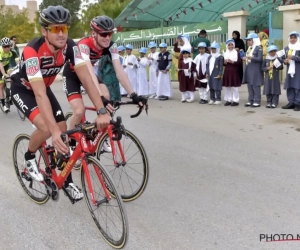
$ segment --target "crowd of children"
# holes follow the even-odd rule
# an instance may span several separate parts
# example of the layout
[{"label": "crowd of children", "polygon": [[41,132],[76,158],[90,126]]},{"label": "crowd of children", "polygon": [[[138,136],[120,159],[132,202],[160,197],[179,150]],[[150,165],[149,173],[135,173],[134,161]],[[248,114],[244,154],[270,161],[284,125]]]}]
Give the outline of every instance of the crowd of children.
[{"label": "crowd of children", "polygon": [[[193,61],[191,58],[191,48],[188,35],[181,35],[179,38],[179,43],[181,47],[181,54],[179,59],[177,71],[178,71],[179,89],[182,95],[181,102],[194,102],[194,91],[198,90],[200,98],[199,104],[221,105],[221,93],[224,89],[224,106],[238,106],[240,101],[239,94],[239,88],[242,83],[247,84],[248,92],[248,100],[244,107],[260,107],[261,103],[261,86],[263,86],[263,93],[266,97],[266,108],[277,108],[279,101],[279,96],[281,92],[280,72],[286,64],[287,70],[284,88],[287,92],[288,104],[282,107],[284,109],[293,109],[300,112],[300,48],[299,33],[294,31],[289,34],[289,43],[287,47],[280,51],[275,45],[270,45],[267,50],[267,56],[263,60],[263,53],[259,37],[256,33],[249,34],[245,39],[247,42],[248,48],[246,52],[235,48],[235,42],[232,38],[226,41],[226,50],[220,55],[220,44],[216,42],[211,43],[209,54],[207,53],[206,44],[202,42],[198,44],[199,53]],[[239,70],[243,63],[245,64],[243,78],[242,82]],[[210,99],[208,102],[208,91]]]},{"label": "crowd of children", "polygon": [[[300,112],[300,48],[299,33],[295,31],[290,33],[288,38],[289,42],[288,46],[281,51],[274,45],[270,45],[267,50],[267,55],[264,60],[263,53],[259,37],[256,33],[249,34],[245,39],[248,46],[247,52],[235,47],[235,39],[230,39],[226,41],[226,50],[221,53],[220,48],[220,44],[216,42],[211,43],[209,49],[206,43],[200,42],[198,46],[199,53],[193,60],[191,56],[193,48],[190,43],[190,38],[188,34],[183,34],[178,37],[179,42],[180,54],[178,58],[178,65],[175,65],[178,72],[179,89],[181,93],[181,102],[195,102],[194,92],[198,90],[200,99],[199,104],[219,105],[222,104],[222,90],[224,90],[224,106],[238,106],[240,102],[239,89],[242,83],[247,84],[248,92],[248,99],[244,107],[260,107],[261,103],[261,86],[263,86],[263,93],[266,97],[266,108],[277,108],[279,101],[279,96],[281,92],[280,72],[286,64],[287,70],[284,88],[287,92],[288,105],[281,107],[285,109],[293,109]],[[150,42],[148,46],[151,52],[147,54],[147,48],[144,47],[140,48],[138,57],[132,54],[133,46],[129,44],[125,46],[119,46],[120,62],[128,76],[129,80],[134,91],[140,95],[161,100],[168,100],[172,95],[172,89],[170,75],[170,71],[172,64],[172,55],[167,49],[167,44],[162,42],[159,46],[154,42]],[[126,92],[120,84],[121,96],[127,96]],[[240,70],[244,63],[244,72],[242,81]],[[159,47],[160,52],[157,52],[157,47]]]},{"label": "crowd of children", "polygon": [[[129,44],[125,46],[119,46],[118,49],[120,57],[120,61],[128,77],[132,87],[137,94],[143,96],[148,96],[146,97],[162,100],[168,100],[172,95],[172,89],[171,84],[170,71],[172,64],[172,58],[171,54],[167,50],[167,44],[162,42],[159,46],[160,52],[156,52],[157,46],[156,42],[150,42],[148,46],[151,51],[147,56],[147,48],[143,47],[139,49],[139,58],[132,54],[133,46]],[[120,84],[121,94],[122,96],[126,96],[127,94]],[[149,67],[149,82],[148,78],[147,67]]]}]

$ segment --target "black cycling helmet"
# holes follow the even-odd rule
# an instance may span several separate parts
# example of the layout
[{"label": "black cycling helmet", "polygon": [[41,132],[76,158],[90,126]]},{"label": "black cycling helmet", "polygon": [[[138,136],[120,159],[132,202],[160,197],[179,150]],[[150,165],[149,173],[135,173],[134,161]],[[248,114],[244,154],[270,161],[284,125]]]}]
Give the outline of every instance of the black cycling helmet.
[{"label": "black cycling helmet", "polygon": [[100,32],[105,32],[110,31],[111,33],[114,29],[114,23],[112,19],[110,17],[106,16],[98,16],[94,18],[93,18],[90,24],[91,29],[99,33]]},{"label": "black cycling helmet", "polygon": [[48,6],[47,8],[42,10],[40,14],[39,21],[42,26],[45,27],[52,24],[69,24],[71,20],[71,16],[69,10],[61,6]]}]

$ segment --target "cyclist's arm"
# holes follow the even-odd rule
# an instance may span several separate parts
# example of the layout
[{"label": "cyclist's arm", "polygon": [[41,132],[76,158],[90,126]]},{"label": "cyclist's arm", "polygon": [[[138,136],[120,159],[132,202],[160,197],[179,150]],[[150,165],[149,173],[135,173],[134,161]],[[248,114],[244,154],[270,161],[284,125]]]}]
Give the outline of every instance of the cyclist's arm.
[{"label": "cyclist's arm", "polygon": [[46,93],[46,86],[43,79],[42,74],[40,70],[40,66],[38,56],[35,50],[30,47],[26,47],[23,52],[24,54],[24,65],[26,69],[27,74],[28,79],[35,96],[36,101],[41,115],[47,126],[52,136],[55,132],[61,132],[57,124],[53,115],[52,107],[50,103],[49,99]]},{"label": "cyclist's arm", "polygon": [[122,66],[119,59],[114,59],[116,60],[112,60],[112,62],[114,69],[116,73],[117,78],[122,86],[127,92],[129,95],[133,93],[134,92],[131,85],[127,75]]},{"label": "cyclist's arm", "polygon": [[118,53],[117,46],[116,44],[113,44],[109,49],[111,56],[113,66],[118,80],[122,86],[130,96],[133,92],[134,92],[131,85],[127,75],[122,66],[120,61],[120,57]]},{"label": "cyclist's arm", "polygon": [[89,69],[80,51],[79,46],[77,46],[75,42],[71,40],[69,40],[67,46],[68,44],[67,55],[67,60],[70,60],[71,65],[74,67],[74,70],[85,89],[94,105],[97,110],[98,110],[104,107],[104,106],[100,97],[99,99],[99,92],[97,88],[93,82],[92,76],[95,73],[91,74]]},{"label": "cyclist's arm", "polygon": [[[102,94],[100,89],[99,84],[97,77],[94,72],[94,69],[90,61],[90,51],[89,47],[85,44],[79,44],[78,46],[80,50],[82,56],[85,61],[89,72],[92,78],[92,80],[98,91],[101,97]],[[84,87],[85,89],[85,86]]]},{"label": "cyclist's arm", "polygon": [[[0,70],[3,76],[6,74],[5,70],[1,61],[0,62]],[[0,78],[0,80],[1,80],[1,79]]]},{"label": "cyclist's arm", "polygon": [[101,97],[103,94],[101,92],[99,85],[98,79],[94,72],[94,69],[90,61],[86,61],[86,64],[89,72],[92,78],[92,80],[94,84],[98,90],[98,91]]},{"label": "cyclist's arm", "polygon": [[[74,69],[77,75],[85,89],[89,97],[96,108],[98,110],[104,107],[104,106],[100,97],[99,99],[99,92],[96,90],[98,89],[93,82],[94,82],[92,76],[95,74],[91,74],[86,63],[76,67],[75,65]],[[98,79],[97,82],[98,86],[99,85],[98,83]]]}]

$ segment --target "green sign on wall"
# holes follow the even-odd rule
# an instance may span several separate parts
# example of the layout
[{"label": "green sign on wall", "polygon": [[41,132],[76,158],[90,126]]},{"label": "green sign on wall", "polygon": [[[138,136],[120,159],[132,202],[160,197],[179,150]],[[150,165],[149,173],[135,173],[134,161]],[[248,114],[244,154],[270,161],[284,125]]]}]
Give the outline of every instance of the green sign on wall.
[{"label": "green sign on wall", "polygon": [[115,33],[113,36],[113,41],[120,43],[129,43],[135,41],[153,40],[176,37],[181,34],[188,34],[191,36],[197,36],[201,29],[205,29],[209,35],[214,34],[226,34],[228,31],[228,25],[227,21],[220,21],[218,22],[213,22],[198,24],[192,24],[181,26],[166,27],[160,28],[141,30],[126,32]]}]

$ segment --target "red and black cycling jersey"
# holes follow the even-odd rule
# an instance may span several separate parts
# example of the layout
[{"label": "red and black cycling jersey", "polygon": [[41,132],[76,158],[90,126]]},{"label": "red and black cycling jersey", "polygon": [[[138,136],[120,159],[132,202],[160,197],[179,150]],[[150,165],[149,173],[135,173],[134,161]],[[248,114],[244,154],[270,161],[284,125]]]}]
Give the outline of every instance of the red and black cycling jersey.
[{"label": "red and black cycling jersey", "polygon": [[[112,57],[113,61],[115,58],[119,59],[119,56],[117,48],[117,44],[113,42],[111,42],[108,48],[102,49],[100,50],[95,46],[93,37],[87,37],[83,38],[77,42],[78,46],[84,60],[86,61],[90,61],[93,66],[104,54],[108,54]],[[69,71],[69,70],[73,71],[72,63],[68,65],[66,65],[67,70]]]},{"label": "red and black cycling jersey", "polygon": [[82,56],[77,45],[73,40],[68,38],[65,47],[59,50],[56,56],[49,49],[44,37],[40,37],[32,40],[24,49],[21,57],[20,64],[13,71],[11,75],[13,81],[17,84],[23,84],[26,88],[31,89],[30,82],[38,80],[43,80],[46,86],[47,87],[51,85],[54,81],[56,77],[61,70],[65,63],[69,62],[73,68],[86,63]]}]

